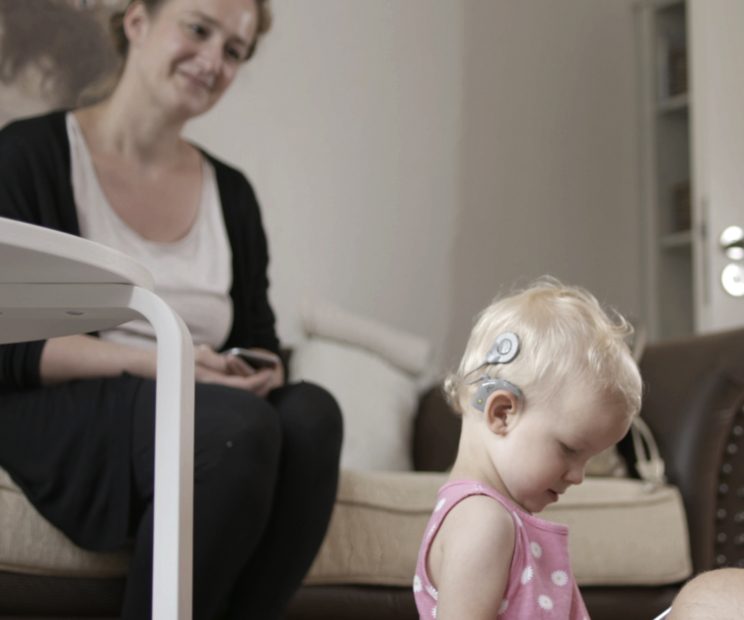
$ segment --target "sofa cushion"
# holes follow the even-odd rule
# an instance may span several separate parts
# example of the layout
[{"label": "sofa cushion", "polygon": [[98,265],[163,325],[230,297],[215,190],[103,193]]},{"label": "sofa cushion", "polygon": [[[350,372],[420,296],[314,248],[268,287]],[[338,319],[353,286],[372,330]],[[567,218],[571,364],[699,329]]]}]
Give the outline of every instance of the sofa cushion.
[{"label": "sofa cushion", "polygon": [[326,301],[305,299],[300,306],[304,330],[308,339],[297,346],[293,356],[290,374],[294,380],[302,379],[314,382],[328,389],[339,402],[344,417],[344,439],[341,456],[341,468],[364,470],[397,471],[412,469],[411,449],[414,417],[417,409],[421,387],[430,385],[432,346],[426,339],[343,309]]},{"label": "sofa cushion", "polygon": [[112,553],[96,553],[83,550],[75,545],[41,516],[29,502],[4,469],[0,468],[0,570],[21,573],[70,577],[112,577],[126,574],[131,553],[127,550]]},{"label": "sofa cushion", "polygon": [[419,397],[417,384],[411,376],[380,356],[358,346],[313,336],[294,352],[292,366],[292,377],[310,381],[327,388],[336,398],[343,414],[344,426],[344,438],[341,455],[341,468],[364,470],[403,471],[412,469],[411,448],[414,416],[416,412]]},{"label": "sofa cushion", "polygon": [[[650,492],[637,480],[588,478],[583,485],[571,488],[558,503],[548,507],[540,516],[571,527],[569,539],[573,569],[579,585],[659,585],[677,583],[691,574],[686,524],[680,496],[675,487],[665,486]],[[358,584],[407,586],[411,584],[420,542],[434,506],[437,491],[447,478],[447,474],[406,472],[371,472],[343,471],[337,501],[327,536],[306,580],[306,584]],[[114,553],[92,553],[78,548],[38,514],[4,471],[0,468],[0,570],[30,574],[85,577],[111,577],[126,574],[130,556],[127,550]]]},{"label": "sofa cushion", "polygon": [[300,309],[305,333],[310,337],[317,337],[354,345],[376,355],[412,376],[420,376],[431,368],[432,344],[425,338],[397,329],[373,319],[350,312],[327,301],[316,299],[303,299]]},{"label": "sofa cushion", "polygon": [[[558,503],[550,506],[541,514],[543,518],[570,526],[569,544],[574,573],[579,585],[657,585],[677,583],[692,574],[686,521],[680,495],[675,487],[665,486],[650,490],[638,480],[606,478],[589,478],[580,486],[571,488]],[[337,502],[326,538],[305,582],[310,585],[329,584],[368,584],[408,586],[412,581],[420,542],[434,506],[437,492],[447,479],[447,474],[429,473],[343,471],[341,477]]]}]

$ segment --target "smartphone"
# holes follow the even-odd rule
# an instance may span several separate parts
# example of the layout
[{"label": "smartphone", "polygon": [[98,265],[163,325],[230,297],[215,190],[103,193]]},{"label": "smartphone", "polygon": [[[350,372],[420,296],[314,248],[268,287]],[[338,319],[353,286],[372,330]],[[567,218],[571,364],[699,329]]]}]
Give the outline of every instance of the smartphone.
[{"label": "smartphone", "polygon": [[238,347],[227,350],[224,354],[234,355],[239,357],[249,364],[252,367],[256,369],[270,367],[272,368],[278,365],[280,361],[278,356],[270,353],[260,352]]}]

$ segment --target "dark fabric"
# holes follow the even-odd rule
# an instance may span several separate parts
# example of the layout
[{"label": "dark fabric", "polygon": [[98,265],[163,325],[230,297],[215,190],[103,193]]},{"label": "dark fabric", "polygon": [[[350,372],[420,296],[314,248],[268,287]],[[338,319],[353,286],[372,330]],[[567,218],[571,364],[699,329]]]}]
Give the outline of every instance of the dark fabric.
[{"label": "dark fabric", "polygon": [[[342,419],[340,410],[329,393],[317,386],[304,382],[290,387],[277,389],[270,394],[269,401],[277,409],[282,432],[282,447],[277,474],[278,480],[271,517],[262,539],[240,578],[231,598],[231,611],[225,620],[241,620],[245,618],[281,618],[289,600],[301,583],[323,541],[336,497],[339,461],[342,438]],[[310,407],[315,415],[307,415]]]},{"label": "dark fabric", "polygon": [[[325,534],[335,499],[341,438],[341,413],[333,398],[324,389],[306,382],[275,389],[267,401],[246,391],[221,386],[198,384],[196,392],[196,452],[194,514],[194,618],[280,619],[286,605],[312,563]],[[152,565],[152,500],[153,494],[154,382],[144,380],[135,407],[133,450],[136,507],[131,518],[137,537],[122,618],[136,620],[149,617]]]},{"label": "dark fabric", "polygon": [[[230,618],[278,618],[310,566],[323,540],[335,499],[342,432],[341,412],[331,394],[310,383],[293,384],[274,390],[266,400],[246,391],[198,382],[195,395],[195,427],[194,570],[195,620],[213,618],[232,609]],[[122,546],[130,535],[137,536],[122,617],[141,620],[150,616],[152,561],[152,514],[155,381],[125,375],[119,378],[71,382],[58,387],[0,396],[0,436],[3,440],[3,464],[45,516],[80,546],[93,550],[109,550]],[[103,422],[119,419],[132,422],[132,441],[125,440],[117,429],[100,427]],[[118,400],[115,417],[95,416],[99,407],[110,407],[110,400]]]},{"label": "dark fabric", "polygon": [[50,620],[57,617],[73,618],[82,617],[92,620],[103,617],[110,618],[118,617],[123,598],[125,582],[124,578],[88,578],[58,577],[22,574],[0,571],[0,619],[17,618],[21,617],[25,620],[31,620],[38,617]]},{"label": "dark fabric", "polygon": [[[76,235],[80,235],[71,179],[71,162],[64,110],[43,116],[17,121],[0,130],[0,216],[35,224]],[[274,329],[275,317],[268,300],[268,251],[259,208],[253,189],[243,174],[205,152],[204,154],[214,166],[226,226],[233,256],[233,285],[231,291],[234,313],[233,327],[223,347],[259,347],[279,353],[279,342]],[[38,368],[43,344],[0,345],[0,393],[39,386]]]},{"label": "dark fabric", "polygon": [[95,551],[108,551],[123,546],[128,534],[130,501],[130,415],[141,379],[126,375],[122,377],[70,382],[54,387],[0,395],[0,462],[41,514],[81,547]]},{"label": "dark fabric", "polygon": [[[0,619],[5,620],[14,612],[26,619],[29,614],[37,614],[45,620],[54,620],[51,616],[64,615],[66,620],[72,620],[68,614],[78,614],[92,620],[86,612],[112,617],[117,615],[115,602],[121,598],[121,581],[70,579],[9,574],[0,572]],[[337,585],[333,586],[305,586],[299,589],[291,601],[284,620],[377,620],[381,618],[388,620],[419,620],[411,588],[393,587]],[[580,588],[592,620],[625,620],[632,618],[650,620],[669,607],[680,586],[646,587],[594,587]],[[49,596],[38,596],[37,592],[43,588]]]},{"label": "dark fabric", "polygon": [[419,616],[415,603],[412,587],[391,587],[362,585],[330,585],[328,586],[305,586],[298,590],[290,603],[285,620],[419,620]]},{"label": "dark fabric", "polygon": [[8,393],[18,390],[23,390],[36,388],[40,385],[39,362],[45,341],[34,341],[0,345],[0,390],[0,394]]},{"label": "dark fabric", "polygon": [[415,471],[432,471],[443,472],[453,465],[457,454],[462,422],[462,418],[453,411],[449,405],[441,385],[436,385],[428,390],[421,398],[414,422],[413,455]]}]

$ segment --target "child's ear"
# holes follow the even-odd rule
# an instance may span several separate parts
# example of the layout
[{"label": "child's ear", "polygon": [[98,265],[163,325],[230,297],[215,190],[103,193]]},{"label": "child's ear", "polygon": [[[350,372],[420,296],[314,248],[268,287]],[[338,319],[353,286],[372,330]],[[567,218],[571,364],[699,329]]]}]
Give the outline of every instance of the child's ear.
[{"label": "child's ear", "polygon": [[489,395],[484,408],[484,413],[486,417],[486,423],[490,431],[499,435],[504,435],[510,430],[514,423],[519,412],[519,400],[515,395],[507,390],[497,390]]}]

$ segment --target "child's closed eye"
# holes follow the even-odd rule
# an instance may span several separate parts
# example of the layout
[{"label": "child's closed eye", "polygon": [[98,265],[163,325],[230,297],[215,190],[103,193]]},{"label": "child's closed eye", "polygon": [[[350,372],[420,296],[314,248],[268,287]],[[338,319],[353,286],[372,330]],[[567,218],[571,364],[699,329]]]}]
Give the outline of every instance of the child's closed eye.
[{"label": "child's closed eye", "polygon": [[569,455],[573,455],[577,454],[578,451],[561,442],[560,443],[561,449],[565,454]]}]

